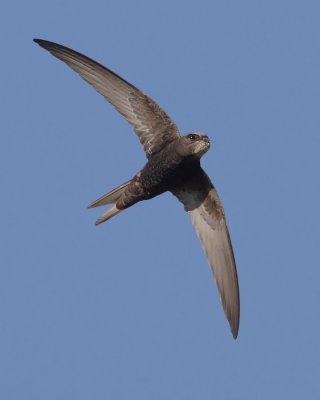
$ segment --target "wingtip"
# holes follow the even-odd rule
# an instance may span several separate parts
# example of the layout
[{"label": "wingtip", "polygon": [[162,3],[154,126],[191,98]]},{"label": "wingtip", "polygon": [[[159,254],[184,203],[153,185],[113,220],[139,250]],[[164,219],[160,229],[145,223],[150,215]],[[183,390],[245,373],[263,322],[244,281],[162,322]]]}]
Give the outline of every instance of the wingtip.
[{"label": "wingtip", "polygon": [[33,41],[41,47],[45,49],[47,49],[47,48],[50,43],[50,42],[47,41],[42,39],[36,38],[34,38]]},{"label": "wingtip", "polygon": [[39,45],[41,47],[48,50],[51,48],[54,48],[56,45],[56,43],[42,39],[36,38],[34,38],[33,41]]},{"label": "wingtip", "polygon": [[43,40],[38,38],[34,38],[33,41],[39,45],[41,46],[41,43],[46,42]]},{"label": "wingtip", "polygon": [[237,339],[239,330],[239,322],[237,322],[237,323],[233,325],[231,323],[230,326],[232,335],[235,341]]}]

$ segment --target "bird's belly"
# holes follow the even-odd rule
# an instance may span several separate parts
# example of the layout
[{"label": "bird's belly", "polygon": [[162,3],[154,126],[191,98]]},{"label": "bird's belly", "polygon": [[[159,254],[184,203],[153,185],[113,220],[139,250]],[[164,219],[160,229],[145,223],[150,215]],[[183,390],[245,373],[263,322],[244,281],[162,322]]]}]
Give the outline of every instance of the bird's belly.
[{"label": "bird's belly", "polygon": [[141,185],[142,185],[146,200],[147,199],[149,199],[161,194],[168,190],[169,190],[168,185],[168,180],[166,175],[148,174],[149,175],[142,177],[144,178],[140,180]]},{"label": "bird's belly", "polygon": [[147,199],[154,197],[163,193],[174,189],[178,185],[190,176],[188,171],[180,165],[172,165],[167,168],[151,168],[141,172],[139,180],[144,190]]}]

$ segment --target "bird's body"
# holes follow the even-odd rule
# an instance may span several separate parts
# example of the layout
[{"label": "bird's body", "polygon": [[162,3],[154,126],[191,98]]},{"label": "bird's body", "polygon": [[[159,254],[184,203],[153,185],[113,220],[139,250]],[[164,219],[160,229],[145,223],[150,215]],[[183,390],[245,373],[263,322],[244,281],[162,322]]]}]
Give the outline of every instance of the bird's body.
[{"label": "bird's body", "polygon": [[[146,197],[142,199],[149,199],[154,197],[167,191],[171,191],[177,188],[177,185],[190,179],[200,168],[200,158],[196,154],[192,153],[192,142],[188,144],[191,147],[190,152],[187,156],[178,152],[181,146],[181,139],[176,139],[175,141],[169,144],[160,152],[152,156],[141,171],[133,178],[140,183]],[[205,140],[206,151],[210,146],[208,138],[205,135],[204,138],[198,134],[199,138],[198,140]]]},{"label": "bird's body", "polygon": [[202,154],[208,150],[210,146],[210,142],[207,136],[199,132],[178,138],[171,142],[160,151],[151,156],[141,171],[140,171],[128,182],[121,186],[117,193],[118,197],[110,202],[110,192],[103,196],[89,206],[91,208],[107,204],[114,203],[116,208],[111,214],[107,212],[97,220],[96,224],[100,224],[115,215],[114,211],[118,210],[121,211],[131,206],[140,201],[148,200],[167,191],[176,192],[183,185],[187,185],[193,180],[198,181],[203,171],[200,165],[200,158]]},{"label": "bird's body", "polygon": [[104,195],[91,204],[90,208],[111,204],[110,208],[97,220],[95,224],[100,224],[142,200],[148,200],[165,192],[169,191],[183,203],[185,209],[189,214],[206,253],[218,287],[225,313],[229,321],[233,335],[236,339],[238,333],[240,313],[239,291],[237,273],[231,242],[222,205],[217,193],[209,178],[200,166],[200,158],[210,149],[210,141],[207,135],[200,132],[193,132],[184,136],[180,135],[177,127],[165,112],[151,99],[127,81],[103,66],[85,56],[66,47],[50,42],[39,39],[34,39],[38,44],[66,63],[110,102],[126,119],[133,127],[143,146],[148,160],[145,166],[130,180]]},{"label": "bird's body", "polygon": [[190,175],[190,169],[197,164],[199,164],[199,160],[191,156],[187,159],[178,153],[176,149],[178,139],[171,143],[160,152],[151,157],[137,176],[142,186],[147,193],[150,193],[150,198],[160,194],[172,188],[177,180],[184,179]]}]

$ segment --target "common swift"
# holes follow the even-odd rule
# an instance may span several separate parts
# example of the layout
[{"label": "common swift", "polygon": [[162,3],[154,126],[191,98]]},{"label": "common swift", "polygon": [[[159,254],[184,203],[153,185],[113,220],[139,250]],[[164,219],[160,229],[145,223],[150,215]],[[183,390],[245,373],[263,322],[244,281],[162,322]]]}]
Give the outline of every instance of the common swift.
[{"label": "common swift", "polygon": [[107,68],[91,59],[67,47],[41,39],[33,39],[36,43],[64,62],[76,72],[109,102],[113,105],[116,109],[133,127],[144,149],[148,160],[146,164],[134,177],[90,204],[89,208],[111,204],[110,208],[96,221],[97,225],[107,220],[140,201],[150,199],[163,193],[169,191],[183,203],[185,211],[189,213],[193,224],[200,239],[216,281],[225,313],[230,325],[233,337],[237,337],[239,328],[240,310],[239,290],[236,266],[232,247],[223,207],[216,190],[211,181],[200,165],[200,158],[210,149],[210,140],[206,134],[199,132],[193,132],[181,136],[176,125],[165,112],[150,98],[144,94],[137,88]]}]

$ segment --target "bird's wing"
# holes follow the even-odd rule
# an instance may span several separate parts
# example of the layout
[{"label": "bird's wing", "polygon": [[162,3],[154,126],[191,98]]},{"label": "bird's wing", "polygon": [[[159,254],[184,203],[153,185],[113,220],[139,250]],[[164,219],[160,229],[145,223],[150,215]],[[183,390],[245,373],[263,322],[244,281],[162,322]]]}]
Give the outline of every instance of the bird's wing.
[{"label": "bird's wing", "polygon": [[151,99],[145,95],[138,89],[113,72],[102,65],[83,55],[71,49],[55,43],[39,39],[34,39],[34,41],[53,55],[64,62],[90,84],[118,110],[133,127],[141,142],[148,158],[153,154],[158,152],[170,142],[179,137],[179,132],[177,127],[167,114]]},{"label": "bird's wing", "polygon": [[230,325],[233,336],[237,337],[239,327],[240,311],[239,289],[236,266],[231,242],[222,205],[217,193],[208,176],[202,170],[198,176],[171,192],[184,204],[186,210],[189,214],[196,231],[200,239],[216,281],[225,313]]}]

